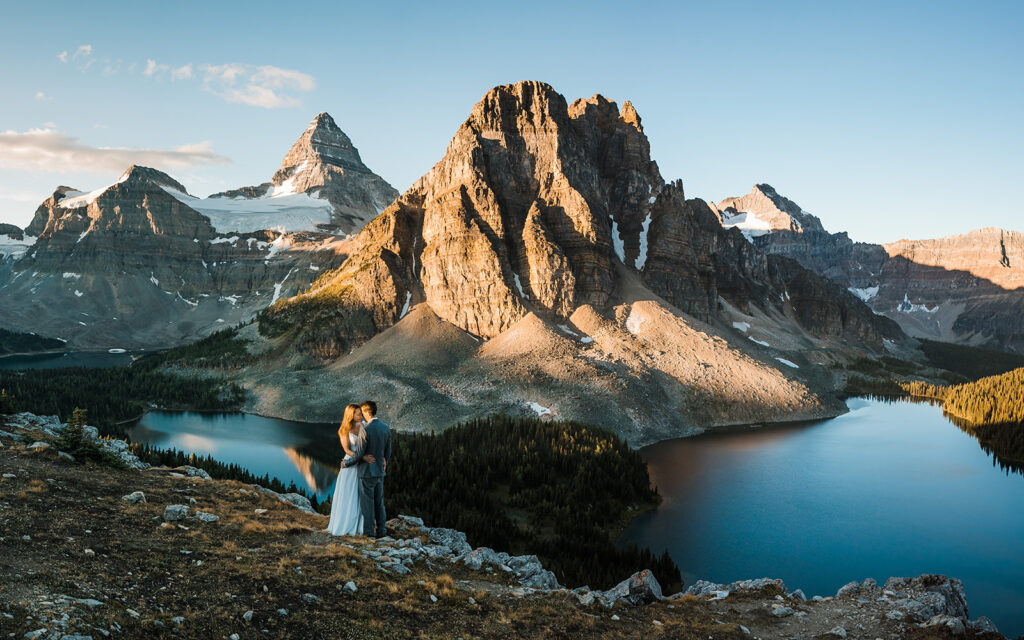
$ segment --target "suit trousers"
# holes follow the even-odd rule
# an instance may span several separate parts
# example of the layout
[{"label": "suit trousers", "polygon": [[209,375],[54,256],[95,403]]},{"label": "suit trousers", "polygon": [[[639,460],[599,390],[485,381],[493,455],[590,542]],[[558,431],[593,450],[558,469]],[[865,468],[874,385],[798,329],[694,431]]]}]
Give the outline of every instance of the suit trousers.
[{"label": "suit trousers", "polygon": [[360,505],[363,521],[363,535],[386,535],[386,515],[383,498],[383,485],[384,477],[378,476],[376,477],[364,477],[360,479],[359,489]]}]

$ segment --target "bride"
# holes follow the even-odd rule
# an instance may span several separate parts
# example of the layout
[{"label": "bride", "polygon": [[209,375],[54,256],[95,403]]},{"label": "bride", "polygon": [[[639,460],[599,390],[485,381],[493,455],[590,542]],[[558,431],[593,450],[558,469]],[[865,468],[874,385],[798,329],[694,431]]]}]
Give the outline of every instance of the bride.
[{"label": "bride", "polygon": [[[346,468],[342,464],[335,486],[330,519],[327,531],[335,536],[358,535],[363,532],[363,519],[361,513],[359,498],[359,465]],[[349,404],[346,408],[338,433],[347,460],[365,447],[365,436],[362,426],[363,418],[359,404]],[[372,456],[364,456],[363,460],[372,463]]]}]

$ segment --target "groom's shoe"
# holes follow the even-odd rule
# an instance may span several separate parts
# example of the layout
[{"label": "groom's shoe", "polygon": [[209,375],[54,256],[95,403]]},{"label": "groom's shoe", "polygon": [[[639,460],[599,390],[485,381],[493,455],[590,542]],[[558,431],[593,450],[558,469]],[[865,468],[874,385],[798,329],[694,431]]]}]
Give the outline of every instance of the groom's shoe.
[{"label": "groom's shoe", "polygon": [[385,531],[381,533],[376,533],[373,537],[377,539],[383,538],[388,536],[388,533]]}]

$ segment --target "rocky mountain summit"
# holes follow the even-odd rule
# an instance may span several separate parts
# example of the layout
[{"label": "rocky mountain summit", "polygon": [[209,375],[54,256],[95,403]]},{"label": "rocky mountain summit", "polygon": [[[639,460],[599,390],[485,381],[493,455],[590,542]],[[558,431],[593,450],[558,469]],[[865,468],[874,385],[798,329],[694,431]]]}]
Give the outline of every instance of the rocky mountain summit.
[{"label": "rocky mountain summit", "polygon": [[282,495],[255,485],[211,479],[202,469],[151,467],[137,461],[122,440],[98,440],[92,427],[84,427],[84,437],[121,456],[128,468],[81,464],[55,447],[69,427],[52,417],[21,414],[0,418],[0,501],[5,523],[0,548],[0,629],[29,638],[138,637],[173,634],[185,637],[224,637],[258,634],[273,637],[321,637],[342,629],[378,637],[405,637],[411,628],[429,637],[448,636],[453,627],[472,637],[640,638],[655,635],[686,638],[964,638],[994,640],[1004,638],[986,617],[971,619],[962,582],[938,575],[848,583],[833,596],[808,596],[776,579],[741,580],[725,586],[699,580],[682,592],[666,595],[650,572],[642,568],[609,590],[567,589],[532,555],[514,556],[487,548],[474,548],[461,531],[426,524],[415,516],[399,516],[389,521],[389,538],[332,537],[323,530],[327,520],[297,494]]},{"label": "rocky mountain summit", "polygon": [[[713,423],[817,415],[842,409],[815,393],[816,362],[829,361],[829,349],[882,349],[882,339],[902,336],[895,324],[874,314],[850,293],[788,260],[763,254],[736,232],[723,231],[713,209],[704,201],[686,198],[681,182],[666,183],[652,158],[639,115],[628,101],[621,107],[599,95],[569,103],[548,84],[522,82],[489,90],[455,134],[441,160],[353,239],[357,250],[337,269],[322,276],[305,294],[280,301],[260,317],[261,334],[288,344],[298,366],[325,365],[332,384],[391,385],[382,364],[404,356],[391,351],[399,341],[415,343],[403,352],[446,350],[440,361],[422,360],[423,375],[434,379],[426,402],[419,389],[402,398],[411,406],[438,403],[449,411],[445,424],[482,406],[522,411],[531,402],[548,410],[558,401],[558,415],[588,417],[612,389],[621,406],[651,431],[680,435],[696,416]],[[270,369],[250,380],[254,388],[288,383]],[[283,396],[296,397],[295,410],[318,412],[290,388]],[[482,380],[496,378],[512,383],[484,391]],[[542,381],[526,370],[551,361]],[[435,425],[440,417],[418,414],[416,418]]]},{"label": "rocky mountain summit", "polygon": [[280,297],[290,295],[309,285],[320,272],[339,265],[345,238],[334,233],[353,231],[382,210],[398,193],[364,166],[350,140],[327,114],[318,115],[294,145],[270,183],[200,199],[189,194],[182,184],[157,169],[132,166],[114,184],[86,193],[62,185],[40,206],[25,231],[6,224],[0,230],[0,321],[12,329],[56,337],[78,349],[163,347],[195,339],[248,318]]},{"label": "rocky mountain summit", "polygon": [[366,166],[349,138],[338,126],[331,116],[325,112],[317,115],[287,153],[270,181],[257,186],[241,188],[211,195],[210,199],[234,200],[243,208],[249,200],[256,201],[299,195],[303,195],[329,203],[333,209],[328,219],[318,224],[319,229],[342,233],[354,233],[377,215],[399,195],[393,187]]},{"label": "rocky mountain summit", "polygon": [[758,185],[744,198],[731,198],[718,203],[719,216],[724,227],[739,226],[754,245],[770,254],[792,258],[803,266],[840,283],[871,306],[873,310],[894,320],[911,336],[1024,352],[1024,341],[1019,330],[1019,317],[1024,308],[1024,233],[992,228],[981,229],[960,235],[928,240],[902,240],[882,245],[853,242],[846,233],[828,233],[817,219],[767,185]]}]

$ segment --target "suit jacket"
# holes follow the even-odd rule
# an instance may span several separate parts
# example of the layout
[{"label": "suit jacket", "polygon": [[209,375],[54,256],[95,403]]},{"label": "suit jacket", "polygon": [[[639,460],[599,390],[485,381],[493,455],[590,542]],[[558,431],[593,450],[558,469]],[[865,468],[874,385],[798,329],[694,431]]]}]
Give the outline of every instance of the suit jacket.
[{"label": "suit jacket", "polygon": [[[382,477],[386,476],[385,463],[389,461],[392,451],[390,426],[377,418],[373,418],[364,428],[365,446],[355,451],[355,455],[345,464],[347,468],[358,464],[359,476],[365,478]],[[377,460],[371,464],[363,461],[363,455],[371,455]]]}]

